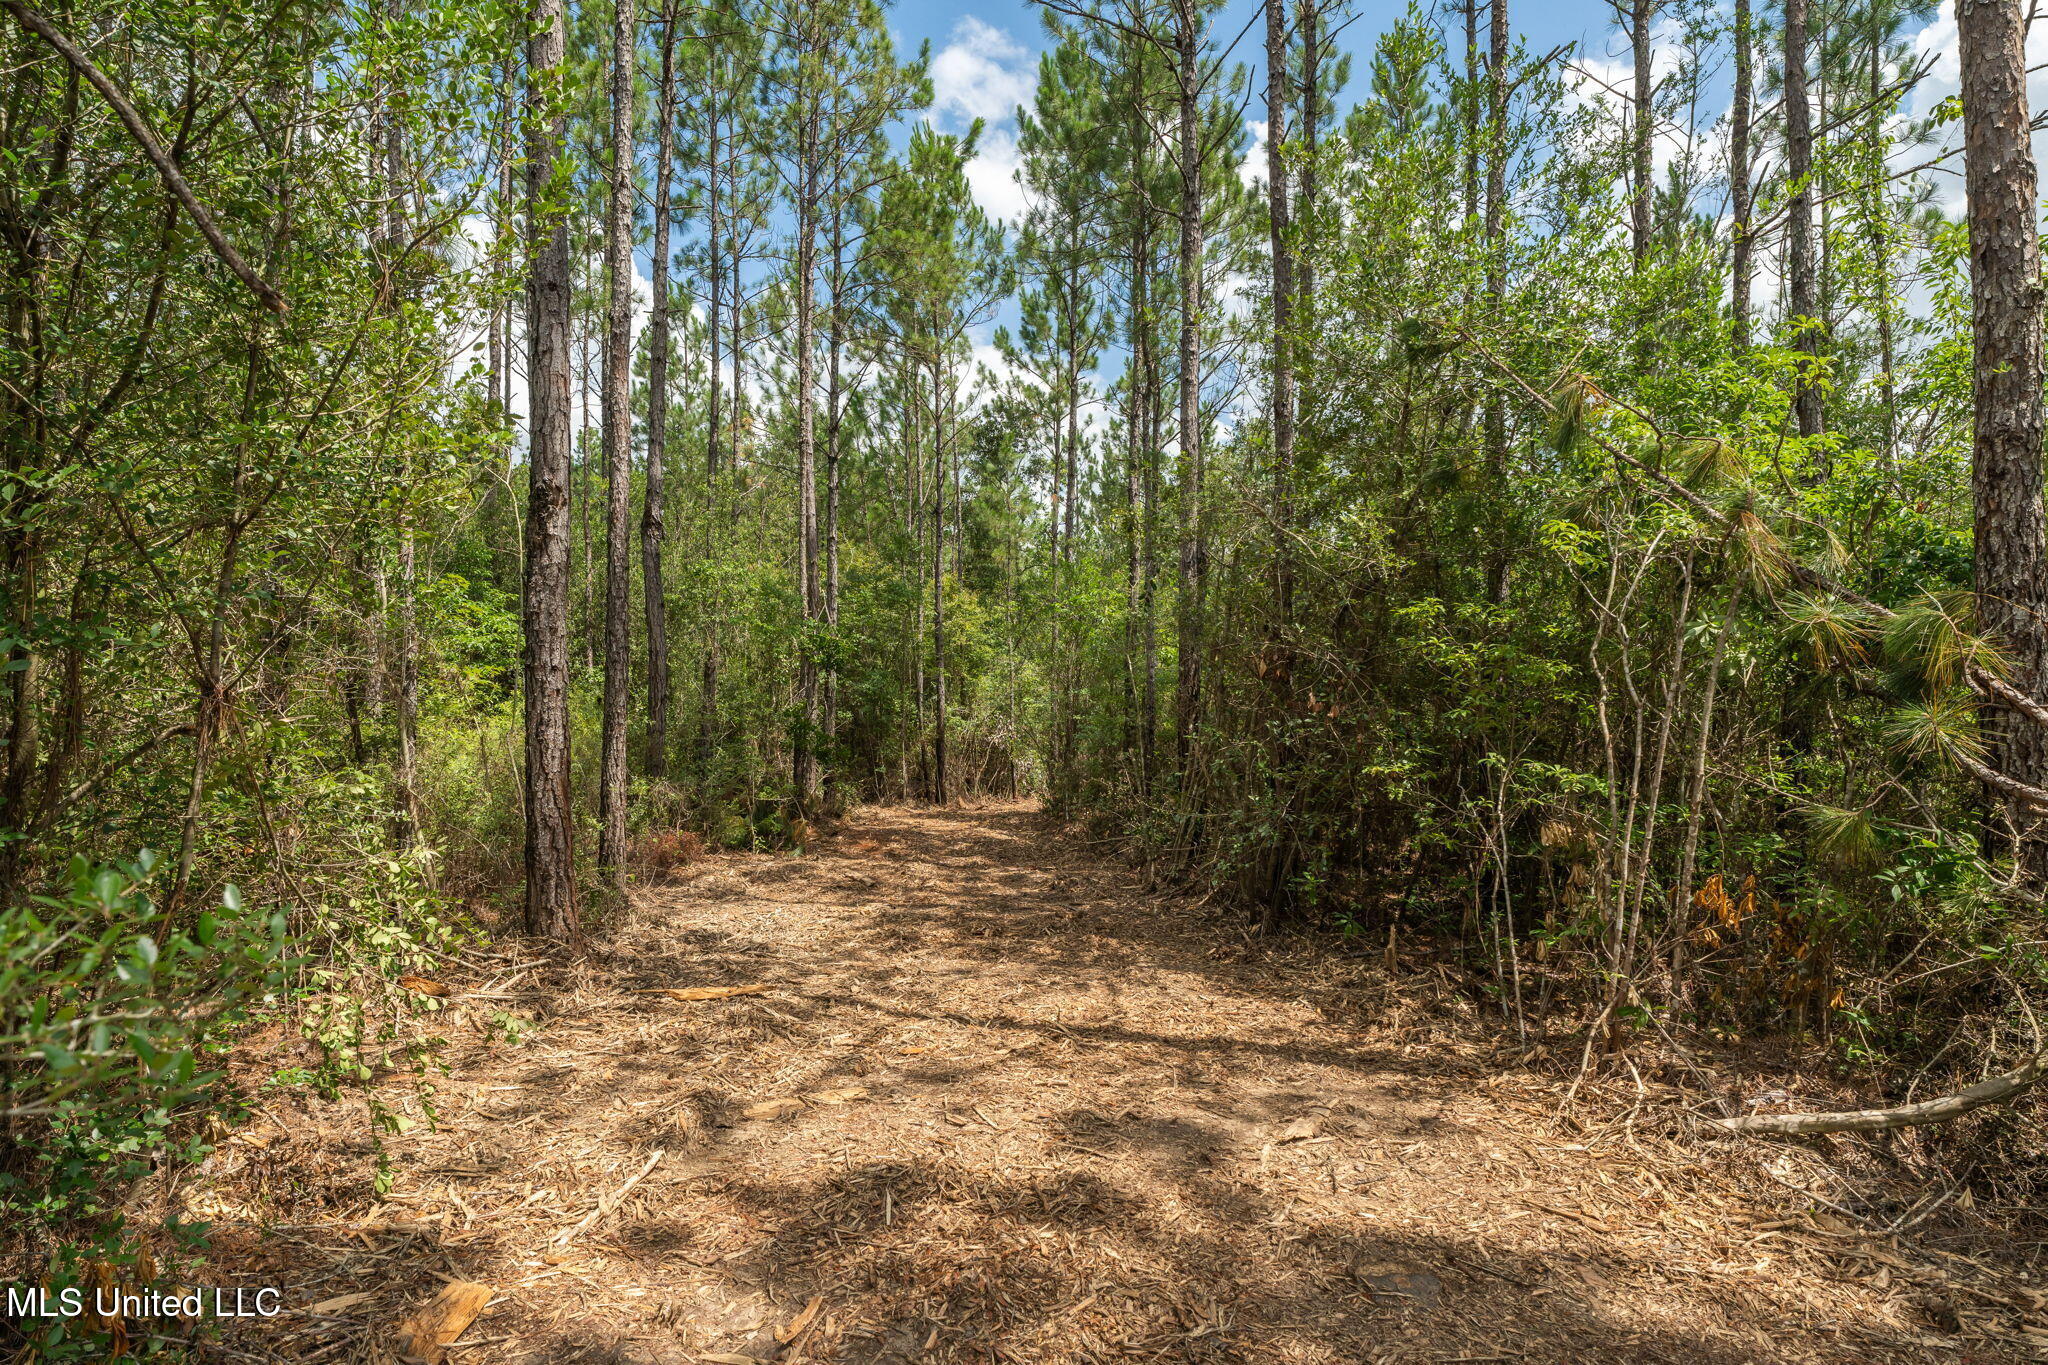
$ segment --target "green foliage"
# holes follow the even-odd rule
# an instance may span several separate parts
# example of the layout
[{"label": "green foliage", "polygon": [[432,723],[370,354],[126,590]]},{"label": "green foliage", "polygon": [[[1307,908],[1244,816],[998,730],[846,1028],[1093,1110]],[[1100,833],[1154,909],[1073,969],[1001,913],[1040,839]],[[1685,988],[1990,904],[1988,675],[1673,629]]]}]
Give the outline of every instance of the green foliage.
[{"label": "green foliage", "polygon": [[[0,1174],[0,1220],[16,1253],[57,1249],[57,1283],[66,1283],[83,1257],[133,1264],[138,1249],[120,1211],[122,1192],[160,1162],[190,1159],[205,1150],[193,1119],[220,1079],[212,1065],[233,1029],[256,1009],[276,1007],[295,963],[287,956],[285,915],[248,904],[230,885],[216,907],[174,918],[152,897],[162,880],[162,863],[147,851],[131,863],[96,865],[75,857],[59,894],[39,894],[0,912],[0,1104],[16,1143]],[[54,1351],[67,1336],[60,1324],[48,1344]]]}]

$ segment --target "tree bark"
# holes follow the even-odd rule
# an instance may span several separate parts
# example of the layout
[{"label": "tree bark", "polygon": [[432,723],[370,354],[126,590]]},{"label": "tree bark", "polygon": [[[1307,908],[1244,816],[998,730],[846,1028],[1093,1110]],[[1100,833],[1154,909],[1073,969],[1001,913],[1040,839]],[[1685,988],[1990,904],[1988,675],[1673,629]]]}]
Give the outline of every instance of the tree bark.
[{"label": "tree bark", "polygon": [[[1787,172],[1793,191],[1787,207],[1787,255],[1786,270],[1789,322],[1795,330],[1794,349],[1817,358],[1819,345],[1813,226],[1811,111],[1806,71],[1807,0],[1785,0],[1783,95],[1785,110]],[[1793,406],[1800,437],[1817,436],[1822,428],[1821,396],[1816,385],[1803,378],[1795,382]]]},{"label": "tree bark", "polygon": [[[707,222],[707,264],[709,300],[706,322],[710,355],[703,506],[703,551],[706,565],[715,562],[717,542],[718,485],[722,412],[723,358],[721,332],[724,309],[724,267],[720,246],[722,150],[719,122],[720,80],[714,55],[712,69],[707,73],[705,90]],[[721,641],[715,600],[704,617],[704,649],[700,662],[699,791],[708,794],[719,742],[718,719]]]},{"label": "tree bark", "polygon": [[615,0],[611,65],[610,193],[606,219],[607,330],[603,356],[601,428],[606,480],[603,704],[601,727],[598,870],[614,880],[625,857],[627,833],[627,732],[631,693],[630,550],[632,535],[630,508],[633,278],[632,243],[636,184],[634,144],[637,13],[634,0]]},{"label": "tree bark", "polygon": [[[848,207],[842,193],[835,193],[830,262],[830,299],[827,311],[827,356],[826,405],[823,617],[827,633],[836,639],[839,622],[840,567],[839,550],[840,520],[843,357],[846,321],[843,298],[847,286],[845,253]],[[837,652],[822,681],[821,712],[823,744],[829,754],[833,752],[837,737],[838,681]]]},{"label": "tree bark", "polygon": [[[418,712],[419,688],[417,606],[417,531],[409,508],[401,513],[398,585],[398,628],[394,664],[394,702],[396,742],[393,769],[393,843],[400,853],[413,848],[418,838]],[[383,240],[386,304],[403,327],[404,310],[397,281],[390,276],[405,248],[404,131],[401,116],[386,92],[384,99],[382,188],[386,199]],[[384,0],[384,20],[388,32],[396,27],[398,0]],[[410,457],[402,477],[409,477]]]},{"label": "tree bark", "polygon": [[523,592],[526,844],[525,924],[529,932],[562,940],[577,933],[573,859],[568,710],[569,496],[571,419],[569,245],[566,218],[551,202],[551,182],[566,140],[566,118],[558,88],[565,50],[564,0],[533,0],[529,13],[527,205],[529,248],[527,325],[529,358],[529,500]]},{"label": "tree bark", "polygon": [[1303,46],[1300,133],[1303,155],[1299,171],[1299,198],[1293,206],[1299,249],[1296,259],[1298,297],[1297,326],[1312,328],[1315,314],[1317,217],[1319,201],[1319,149],[1322,112],[1321,62],[1322,48],[1320,0],[1297,0],[1297,13]]},{"label": "tree bark", "polygon": [[1267,116],[1267,176],[1272,304],[1270,415],[1274,551],[1273,587],[1276,628],[1284,632],[1292,618],[1293,570],[1290,536],[1290,488],[1294,455],[1295,387],[1293,344],[1294,265],[1289,214],[1289,189],[1282,148],[1287,139],[1288,63],[1285,0],[1266,0]]},{"label": "tree bark", "polygon": [[[1506,307],[1506,273],[1507,63],[1510,40],[1506,0],[1492,0],[1487,75],[1488,114],[1486,127],[1487,165],[1483,214],[1487,308],[1497,323],[1504,318]],[[1510,569],[1508,449],[1505,400],[1497,389],[1490,389],[1481,415],[1488,473],[1493,488],[1494,522],[1486,569],[1487,600],[1497,605],[1506,602]],[[1642,0],[1638,8],[1647,8],[1649,0]],[[1639,91],[1646,84],[1639,76]]]},{"label": "tree bark", "polygon": [[[1976,592],[1981,623],[2005,647],[2011,660],[2010,683],[2021,693],[2038,696],[2048,678],[2048,555],[2044,548],[2042,447],[2044,430],[2041,266],[2037,230],[2037,173],[2030,142],[2024,46],[2026,12],[2018,0],[1957,0],[1970,246],[1974,356],[1974,431],[1972,461]],[[2048,730],[1994,706],[1986,717],[1991,764],[2004,776],[2037,788],[2048,785]],[[2013,801],[2007,807],[2020,840],[2015,852],[2026,882],[2036,890],[2048,882],[2048,838],[2039,813]]]},{"label": "tree bark", "polygon": [[1640,267],[1649,254],[1653,229],[1654,167],[1652,152],[1655,114],[1651,25],[1655,12],[1655,0],[1635,0],[1631,12],[1631,38],[1633,77],[1631,144],[1631,243],[1634,262]]},{"label": "tree bark", "polygon": [[[807,87],[811,77],[800,73],[798,98],[803,108],[798,150],[799,170],[795,209],[796,241],[796,393],[798,413],[798,586],[804,624],[798,638],[798,725],[792,748],[792,785],[799,810],[808,817],[816,814],[820,793],[817,735],[819,727],[819,675],[815,629],[822,612],[817,495],[815,372],[816,312],[816,257],[819,120],[816,92]],[[809,58],[817,43],[807,42],[801,60]]]},{"label": "tree bark", "polygon": [[931,365],[933,458],[932,513],[933,538],[931,560],[932,585],[934,725],[933,764],[933,800],[942,806],[948,802],[946,653],[943,578],[947,455],[944,425],[944,394],[937,360]]},{"label": "tree bark", "polygon": [[1731,229],[1731,341],[1737,352],[1746,350],[1750,342],[1751,287],[1753,272],[1751,159],[1753,84],[1753,26],[1751,0],[1735,0],[1733,50],[1734,65],[1729,158]]},{"label": "tree bark", "polygon": [[670,348],[669,270],[675,118],[675,14],[673,0],[664,0],[661,16],[663,32],[656,109],[657,157],[651,271],[652,294],[649,343],[647,444],[640,539],[648,668],[647,728],[643,766],[647,776],[658,779],[666,776],[671,685],[662,553],[665,531],[665,472]]},{"label": "tree bark", "polygon": [[1184,789],[1188,785],[1201,700],[1204,603],[1207,569],[1203,508],[1204,458],[1200,411],[1203,236],[1199,100],[1202,84],[1199,60],[1200,26],[1195,0],[1175,0],[1178,114],[1180,328],[1178,351],[1178,432],[1181,480],[1176,720],[1178,778]]}]

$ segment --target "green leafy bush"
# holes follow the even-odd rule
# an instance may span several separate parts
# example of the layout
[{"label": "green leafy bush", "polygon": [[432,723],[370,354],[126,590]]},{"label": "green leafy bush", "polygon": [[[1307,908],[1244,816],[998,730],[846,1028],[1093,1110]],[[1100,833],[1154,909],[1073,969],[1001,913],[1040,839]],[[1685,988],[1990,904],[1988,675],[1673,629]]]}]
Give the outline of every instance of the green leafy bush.
[{"label": "green leafy bush", "polygon": [[61,894],[39,895],[0,910],[0,1116],[8,1123],[6,1147],[0,1150],[0,1224],[18,1268],[53,1257],[48,1274],[87,1249],[102,1259],[120,1256],[123,1229],[114,1203],[127,1186],[174,1145],[181,1111],[205,1094],[218,1075],[206,1068],[209,1042],[282,988],[286,967],[284,915],[247,907],[235,887],[228,886],[217,909],[174,915],[149,895],[158,862],[147,851],[132,863],[98,866],[74,858]]}]

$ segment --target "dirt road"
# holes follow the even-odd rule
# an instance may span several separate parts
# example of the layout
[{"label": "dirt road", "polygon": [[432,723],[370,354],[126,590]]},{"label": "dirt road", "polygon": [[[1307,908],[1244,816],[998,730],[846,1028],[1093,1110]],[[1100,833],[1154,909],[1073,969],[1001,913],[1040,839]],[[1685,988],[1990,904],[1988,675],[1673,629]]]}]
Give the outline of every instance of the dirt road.
[{"label": "dirt road", "polygon": [[[394,1139],[391,1200],[368,1197],[369,1154],[331,1114],[270,1108],[278,1127],[224,1148],[180,1197],[222,1222],[221,1272],[335,1306],[237,1330],[236,1350],[297,1361],[395,1359],[391,1324],[448,1278],[490,1284],[498,1297],[448,1357],[470,1361],[1448,1362],[1982,1361],[2026,1358],[2017,1315],[1978,1296],[1939,1293],[1919,1257],[1814,1222],[1795,1193],[1767,1206],[1694,1145],[1655,1135],[1657,1105],[1575,1133],[1553,1123],[1558,1079],[1427,968],[1389,980],[1376,953],[1347,956],[1327,943],[1250,947],[1229,919],[1143,892],[1134,876],[1031,807],[862,811],[808,855],[720,855],[637,897],[627,919],[575,965],[520,963],[456,1001],[437,1124]],[[764,986],[762,993],[693,1001],[651,992],[709,986]],[[500,1009],[534,1016],[517,1042],[484,1036]]]}]

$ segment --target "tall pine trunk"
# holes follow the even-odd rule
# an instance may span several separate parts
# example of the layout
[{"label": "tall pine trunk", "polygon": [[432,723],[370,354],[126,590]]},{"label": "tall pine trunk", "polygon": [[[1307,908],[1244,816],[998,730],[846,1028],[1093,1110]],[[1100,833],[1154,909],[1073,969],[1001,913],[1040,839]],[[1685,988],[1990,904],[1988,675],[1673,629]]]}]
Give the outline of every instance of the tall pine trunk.
[{"label": "tall pine trunk", "polygon": [[[703,505],[703,554],[707,566],[716,562],[724,349],[721,340],[725,280],[721,250],[721,141],[719,125],[719,73],[715,63],[706,81],[706,116],[707,254],[709,305],[706,320],[710,355]],[[708,794],[719,743],[718,717],[721,650],[718,604],[714,599],[704,619],[704,648],[700,663],[699,785]]]},{"label": "tall pine trunk", "polygon": [[1633,258],[1639,267],[1647,258],[1651,245],[1654,193],[1652,148],[1655,116],[1651,24],[1655,11],[1655,0],[1634,0],[1631,12],[1631,40],[1633,71],[1631,145],[1631,241]]},{"label": "tall pine trunk", "polygon": [[670,349],[669,269],[675,110],[675,0],[664,0],[661,16],[663,33],[656,107],[656,179],[651,270],[652,299],[649,332],[647,446],[640,539],[642,560],[643,604],[647,642],[647,728],[643,770],[653,779],[666,776],[671,685],[662,554],[665,531],[665,475]]},{"label": "tall pine trunk", "polygon": [[603,702],[601,730],[598,869],[615,878],[625,855],[627,831],[627,736],[631,690],[630,551],[632,535],[630,513],[633,262],[632,243],[636,182],[633,132],[634,128],[637,12],[634,0],[615,0],[611,81],[610,192],[606,220],[607,333],[603,351],[602,432],[606,485]]},{"label": "tall pine trunk", "polygon": [[[418,760],[419,640],[417,618],[417,530],[408,509],[399,530],[398,624],[393,663],[393,695],[396,742],[393,770],[393,843],[400,852],[414,847],[418,837]],[[383,186],[386,197],[385,236],[387,270],[405,251],[404,176],[405,140],[402,120],[396,108],[387,107],[383,121]],[[397,280],[386,278],[386,299],[395,316],[404,318]],[[395,26],[398,15],[397,0],[385,0],[384,15],[387,26]]]},{"label": "tall pine trunk", "polygon": [[[1509,35],[1507,0],[1491,0],[1487,89],[1487,165],[1483,215],[1487,308],[1497,326],[1504,321],[1506,305],[1506,174],[1508,153],[1507,112]],[[1510,570],[1508,500],[1509,496],[1508,451],[1505,404],[1498,387],[1489,390],[1482,416],[1485,456],[1497,510],[1486,567],[1487,600],[1497,605],[1506,602]]]},{"label": "tall pine trunk", "polygon": [[1733,91],[1730,124],[1729,174],[1731,225],[1731,339],[1736,351],[1746,350],[1750,342],[1752,276],[1753,272],[1751,156],[1753,101],[1753,26],[1751,0],[1735,0],[1733,46]]},{"label": "tall pine trunk", "polygon": [[[1797,329],[1794,348],[1813,357],[1819,353],[1817,288],[1813,228],[1811,108],[1806,71],[1807,27],[1807,0],[1785,0],[1783,96],[1785,108],[1787,172],[1793,191],[1788,204],[1786,268],[1788,307],[1792,326]],[[1800,437],[1817,436],[1822,427],[1821,396],[1817,386],[1803,379],[1795,383],[1794,410]]]},{"label": "tall pine trunk", "polygon": [[930,370],[932,390],[932,431],[933,453],[931,574],[932,578],[933,682],[933,799],[942,806],[948,801],[946,649],[943,580],[944,566],[947,442],[944,428],[943,393],[938,362],[935,358]]},{"label": "tall pine trunk", "polygon": [[1176,56],[1178,95],[1179,239],[1178,268],[1180,296],[1178,422],[1181,474],[1176,717],[1178,779],[1184,791],[1189,782],[1201,700],[1203,633],[1207,560],[1203,511],[1204,475],[1200,401],[1202,383],[1200,334],[1202,290],[1203,240],[1199,99],[1202,85],[1199,63],[1200,31],[1196,0],[1176,0]]},{"label": "tall pine trunk", "polygon": [[527,159],[529,446],[529,499],[523,591],[526,845],[525,925],[530,933],[566,940],[577,933],[570,780],[568,616],[570,527],[570,270],[567,222],[551,199],[551,181],[567,135],[559,84],[565,51],[564,0],[534,0],[529,14]]},{"label": "tall pine trunk", "polygon": [[1296,393],[1293,360],[1294,261],[1289,216],[1289,192],[1282,150],[1287,139],[1288,51],[1284,0],[1266,0],[1266,106],[1268,119],[1266,171],[1271,261],[1271,376],[1269,420],[1272,447],[1273,603],[1276,630],[1285,632],[1292,617],[1293,567],[1290,540],[1290,485],[1292,476]]},{"label": "tall pine trunk", "polygon": [[[2012,684],[2038,698],[2048,677],[2048,552],[2044,548],[2042,447],[2044,434],[2041,266],[2037,230],[2037,173],[2030,142],[2024,46],[2026,11],[2018,0],[1958,0],[1958,18],[1972,286],[1975,421],[1972,468],[1977,601],[1982,623],[2009,651]],[[2037,787],[2048,785],[2048,730],[1999,708],[1988,716],[1993,765],[2003,774]],[[2037,891],[2048,881],[2048,844],[2038,818],[2015,807],[2011,813],[2019,834],[2018,859],[2028,884]]]},{"label": "tall pine trunk", "polygon": [[817,735],[819,727],[819,674],[815,628],[822,614],[817,496],[815,372],[816,208],[819,117],[816,93],[805,89],[797,96],[804,105],[798,152],[799,164],[796,211],[796,391],[798,414],[798,587],[804,624],[798,640],[798,730],[792,746],[792,785],[799,809],[808,817],[818,810],[820,791]]}]

